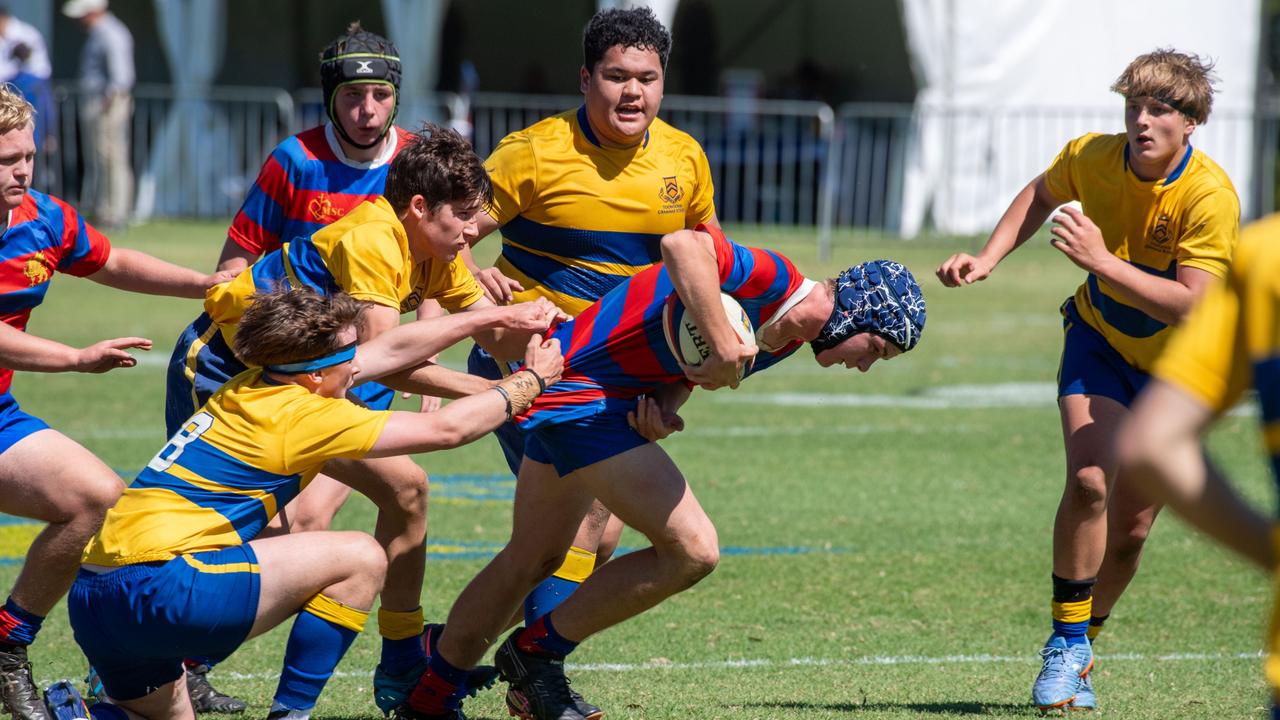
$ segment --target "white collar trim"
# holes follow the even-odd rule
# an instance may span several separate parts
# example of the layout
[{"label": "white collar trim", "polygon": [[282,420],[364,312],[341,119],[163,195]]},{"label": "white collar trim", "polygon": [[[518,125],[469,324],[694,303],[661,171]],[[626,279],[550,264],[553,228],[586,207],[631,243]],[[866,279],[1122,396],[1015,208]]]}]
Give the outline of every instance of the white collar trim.
[{"label": "white collar trim", "polygon": [[757,328],[755,334],[758,347],[763,350],[770,352],[774,352],[782,348],[768,347],[763,339],[765,329],[779,320],[783,315],[802,301],[819,284],[815,281],[805,278],[800,285],[783,303],[774,314]]},{"label": "white collar trim", "polygon": [[332,122],[327,122],[324,127],[326,140],[333,153],[343,164],[356,169],[369,170],[378,168],[388,163],[394,156],[399,140],[399,134],[396,127],[392,127],[387,133],[392,142],[386,142],[380,153],[370,161],[359,161],[348,158],[345,153],[334,129]]}]

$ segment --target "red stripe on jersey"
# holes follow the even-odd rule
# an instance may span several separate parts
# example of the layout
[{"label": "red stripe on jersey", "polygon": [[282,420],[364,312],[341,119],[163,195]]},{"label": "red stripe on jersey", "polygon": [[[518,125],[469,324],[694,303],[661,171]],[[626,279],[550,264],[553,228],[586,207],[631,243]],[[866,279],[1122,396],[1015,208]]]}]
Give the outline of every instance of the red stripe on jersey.
[{"label": "red stripe on jersey", "polygon": [[748,248],[753,258],[754,268],[744,283],[734,294],[737,298],[744,299],[755,298],[765,293],[774,282],[777,276],[778,269],[775,263],[774,256],[766,251],[757,248],[752,247]]},{"label": "red stripe on jersey", "polygon": [[25,330],[31,314],[32,308],[27,309],[14,313],[0,315],[0,322],[20,330]]},{"label": "red stripe on jersey", "polygon": [[717,227],[704,224],[700,224],[694,229],[711,235],[716,255],[717,266],[720,282],[723,283],[732,274],[734,256],[729,242],[721,230]]},{"label": "red stripe on jersey", "polygon": [[646,378],[662,372],[661,364],[649,344],[647,334],[635,330],[643,325],[643,317],[648,306],[653,300],[658,272],[651,271],[637,274],[627,283],[627,292],[624,300],[623,311],[605,343],[605,348],[623,373],[634,378]]},{"label": "red stripe on jersey", "polygon": [[277,234],[268,231],[241,210],[237,214],[228,232],[228,236],[238,245],[244,249],[258,256],[265,254],[281,247],[281,242]]},{"label": "red stripe on jersey", "polygon": [[294,196],[292,202],[284,208],[289,219],[326,225],[334,223],[360,204],[372,198],[367,194],[356,194],[294,188]]},{"label": "red stripe on jersey", "polygon": [[568,364],[574,354],[590,342],[595,321],[599,312],[599,302],[590,306],[575,318],[569,348],[562,350]]},{"label": "red stripe on jersey", "polygon": [[332,150],[328,142],[325,131],[325,125],[321,125],[302,132],[296,136],[305,157],[309,160],[334,161],[338,159]]},{"label": "red stripe on jersey", "polygon": [[11,219],[10,227],[36,219],[38,216],[38,208],[33,197],[28,192],[24,197],[19,207],[14,209]]},{"label": "red stripe on jersey", "polygon": [[255,184],[261,191],[282,207],[286,207],[290,204],[289,199],[294,190],[286,172],[273,153],[263,165]]},{"label": "red stripe on jersey", "polygon": [[[0,265],[0,294],[4,294],[27,289],[48,281],[56,267],[57,261],[56,257],[45,257],[45,251],[37,251],[5,260]],[[34,265],[29,265],[38,253],[42,256]]]},{"label": "red stripe on jersey", "polygon": [[587,389],[540,395],[528,411],[516,417],[516,421],[523,421],[539,414],[563,407],[587,404],[604,399],[606,395],[602,388],[595,387]]}]

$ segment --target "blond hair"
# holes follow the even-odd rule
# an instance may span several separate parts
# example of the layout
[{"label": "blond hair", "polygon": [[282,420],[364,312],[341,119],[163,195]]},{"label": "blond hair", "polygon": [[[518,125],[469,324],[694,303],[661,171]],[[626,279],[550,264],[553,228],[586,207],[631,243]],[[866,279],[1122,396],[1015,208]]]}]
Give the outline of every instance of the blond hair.
[{"label": "blond hair", "polygon": [[1110,88],[1127,98],[1151,97],[1170,106],[1198,124],[1205,123],[1211,111],[1216,77],[1213,73],[1214,63],[1197,55],[1178,52],[1170,48],[1162,48],[1138,57],[1132,61]]},{"label": "blond hair", "polygon": [[5,134],[13,130],[34,125],[35,108],[12,83],[1,83],[0,88],[0,134]]}]

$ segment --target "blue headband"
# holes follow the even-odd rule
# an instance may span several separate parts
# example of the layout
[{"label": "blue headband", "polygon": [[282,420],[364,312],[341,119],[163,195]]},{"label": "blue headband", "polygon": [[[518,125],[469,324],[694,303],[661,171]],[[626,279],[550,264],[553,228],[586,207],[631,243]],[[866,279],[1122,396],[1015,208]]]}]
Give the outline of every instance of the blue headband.
[{"label": "blue headband", "polygon": [[352,342],[326,355],[311,359],[292,363],[266,366],[267,371],[284,374],[295,374],[314,371],[341,364],[352,360],[355,356],[357,343]]},{"label": "blue headband", "polygon": [[925,301],[921,289],[910,271],[901,264],[886,260],[875,260],[851,267],[839,275],[835,282],[833,311],[817,338],[811,342],[815,354],[834,347],[859,332],[875,333],[894,343],[903,351],[908,351],[917,344],[924,327],[926,315]]}]

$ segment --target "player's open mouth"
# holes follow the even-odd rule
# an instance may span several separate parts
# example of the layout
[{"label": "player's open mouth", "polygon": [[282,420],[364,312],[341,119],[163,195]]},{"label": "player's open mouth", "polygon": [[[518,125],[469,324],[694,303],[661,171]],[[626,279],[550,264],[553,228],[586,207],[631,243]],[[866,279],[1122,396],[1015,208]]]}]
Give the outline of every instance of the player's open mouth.
[{"label": "player's open mouth", "polygon": [[643,116],[643,112],[641,109],[631,106],[625,106],[616,108],[616,113],[620,116],[627,119],[633,119],[637,117]]}]

